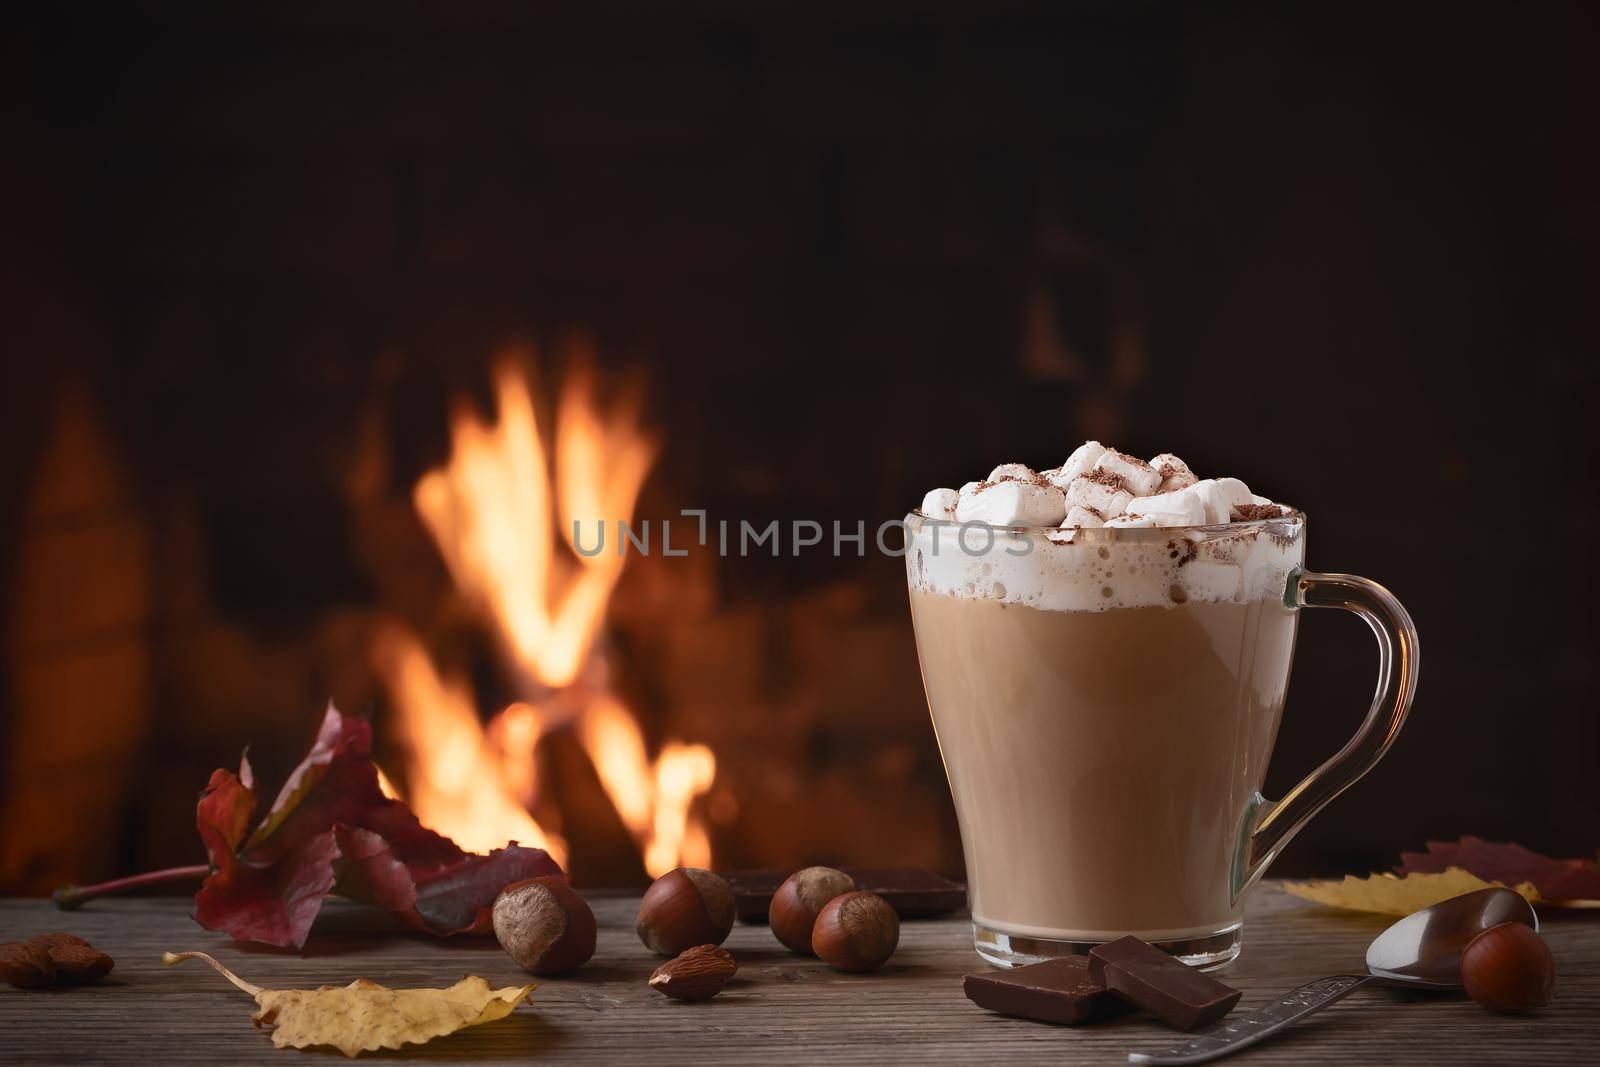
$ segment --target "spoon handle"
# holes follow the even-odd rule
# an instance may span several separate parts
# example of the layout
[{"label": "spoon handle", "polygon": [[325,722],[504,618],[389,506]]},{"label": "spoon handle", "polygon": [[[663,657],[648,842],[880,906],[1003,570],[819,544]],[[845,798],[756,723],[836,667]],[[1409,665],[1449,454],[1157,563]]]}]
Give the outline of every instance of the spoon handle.
[{"label": "spoon handle", "polygon": [[1340,999],[1361,986],[1379,980],[1373,975],[1344,975],[1321,979],[1295,989],[1251,1015],[1225,1024],[1196,1039],[1158,1052],[1129,1054],[1129,1062],[1164,1065],[1184,1065],[1204,1063],[1230,1054],[1255,1043],[1300,1019]]}]

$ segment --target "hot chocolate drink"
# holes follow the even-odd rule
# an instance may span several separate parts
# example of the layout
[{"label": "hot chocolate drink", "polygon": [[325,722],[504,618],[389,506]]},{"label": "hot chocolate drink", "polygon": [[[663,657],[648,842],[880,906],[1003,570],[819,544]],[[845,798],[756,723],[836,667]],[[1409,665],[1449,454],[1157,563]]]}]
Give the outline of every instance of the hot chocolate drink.
[{"label": "hot chocolate drink", "polygon": [[1146,939],[1199,939],[1236,925],[1243,907],[1231,897],[1229,871],[1241,822],[1261,785],[1276,732],[1297,619],[1279,600],[1123,608],[1093,614],[914,591],[911,598],[927,691],[968,851],[971,908],[976,922],[1011,935],[1072,941],[1106,941],[1131,931]]},{"label": "hot chocolate drink", "polygon": [[[1008,463],[959,491],[935,490],[909,519],[906,572],[924,682],[962,833],[978,949],[994,962],[1017,963],[1073,952],[1132,933],[1197,963],[1217,963],[1235,955],[1247,888],[1271,857],[1256,854],[1270,809],[1260,795],[1286,692],[1302,593],[1315,581],[1360,583],[1361,579],[1302,577],[1305,523],[1300,513],[1256,496],[1235,479],[1198,480],[1175,455],[1143,461],[1088,443],[1053,472]],[[1271,852],[1314,810],[1273,834]],[[1375,752],[1338,785],[1342,789],[1378,757]]]}]

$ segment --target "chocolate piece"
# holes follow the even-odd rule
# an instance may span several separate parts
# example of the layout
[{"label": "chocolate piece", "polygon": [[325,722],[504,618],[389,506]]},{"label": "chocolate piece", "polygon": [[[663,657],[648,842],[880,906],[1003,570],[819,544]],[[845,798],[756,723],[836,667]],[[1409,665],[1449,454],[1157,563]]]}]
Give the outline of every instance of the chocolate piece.
[{"label": "chocolate piece", "polygon": [[947,914],[964,909],[967,905],[967,890],[964,884],[951,881],[922,868],[864,868],[848,867],[843,870],[856,881],[859,890],[874,893],[888,901],[901,918],[922,918]]},{"label": "chocolate piece", "polygon": [[766,923],[771,901],[777,890],[790,872],[774,868],[762,869],[749,869],[720,872],[733,891],[737,916],[742,923]]},{"label": "chocolate piece", "polygon": [[1072,1025],[1109,1016],[1128,1009],[1128,1005],[1090,975],[1088,958],[1080,956],[1068,956],[1009,970],[970,974],[964,977],[964,991],[967,998],[981,1007],[1008,1015],[1057,1024]]},{"label": "chocolate piece", "polygon": [[[967,906],[966,887],[921,868],[846,868],[841,869],[854,879],[859,889],[881,895],[903,920],[950,914]],[[765,922],[772,897],[792,871],[780,868],[725,871],[723,875],[733,889],[738,917],[742,922],[753,923]]]},{"label": "chocolate piece", "polygon": [[1092,949],[1089,958],[1089,974],[1114,993],[1159,1017],[1174,1027],[1184,1030],[1221,1018],[1234,1007],[1242,993],[1185,964],[1135,937],[1127,936]]}]

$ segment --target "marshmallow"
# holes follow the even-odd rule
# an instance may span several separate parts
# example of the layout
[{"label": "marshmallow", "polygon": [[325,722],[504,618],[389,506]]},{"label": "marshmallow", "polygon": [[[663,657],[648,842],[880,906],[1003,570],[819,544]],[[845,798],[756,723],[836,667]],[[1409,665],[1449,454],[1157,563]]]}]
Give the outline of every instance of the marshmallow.
[{"label": "marshmallow", "polygon": [[1004,463],[997,466],[991,471],[986,480],[992,483],[1008,479],[1012,479],[1028,481],[1037,480],[1038,476],[1035,471],[1021,463]]},{"label": "marshmallow", "polygon": [[1155,524],[1164,527],[1201,525],[1208,523],[1208,514],[1206,505],[1200,494],[1189,488],[1134,499],[1129,502],[1125,512],[1131,516],[1147,516],[1154,520]]},{"label": "marshmallow", "polygon": [[1199,479],[1182,459],[1171,453],[1163,453],[1149,460],[1149,465],[1160,475],[1162,479],[1157,491],[1162,494],[1193,486]]},{"label": "marshmallow", "polygon": [[1136,457],[1107,449],[1095,462],[1094,469],[1111,473],[1120,477],[1133,497],[1146,496],[1156,491],[1163,477],[1149,465]]},{"label": "marshmallow", "polygon": [[[1146,463],[1091,441],[1074,450],[1061,467],[1036,473],[1020,462],[1000,464],[981,482],[969,482],[956,491],[940,488],[924,496],[921,512],[931,519],[996,526],[990,552],[954,551],[958,531],[937,521],[913,523],[906,565],[912,588],[930,593],[1029,605],[1044,610],[1097,612],[1126,607],[1252,601],[1281,602],[1288,577],[1302,563],[1305,543],[1297,512],[1250,492],[1244,483],[1234,478],[1200,479],[1177,455],[1162,452]],[[1099,530],[1154,529],[1154,534],[1103,535]]]},{"label": "marshmallow", "polygon": [[1154,518],[1147,515],[1143,516],[1121,515],[1108,520],[1103,524],[1105,528],[1153,528],[1158,525]]},{"label": "marshmallow", "polygon": [[1007,480],[986,483],[965,500],[958,500],[954,517],[960,522],[980,522],[995,526],[1057,526],[1065,516],[1066,506],[1062,490],[1036,481]]},{"label": "marshmallow", "polygon": [[956,491],[948,488],[938,488],[927,493],[923,499],[920,510],[924,516],[937,519],[950,519],[954,517],[958,495]]},{"label": "marshmallow", "polygon": [[[1159,453],[1148,462],[1089,440],[1072,451],[1059,468],[1037,472],[1021,462],[1002,463],[991,470],[986,480],[969,482],[954,491],[940,487],[924,496],[920,512],[931,519],[960,522],[978,522],[1000,527],[1054,527],[1061,543],[1072,543],[1072,530],[1103,528],[1166,528],[1259,526],[1261,520],[1296,516],[1295,511],[1252,493],[1241,480],[1229,478],[1199,480],[1185,462],[1173,453]],[[1212,548],[1213,562],[1234,563],[1223,544]],[[1218,590],[1227,584],[1226,578],[1218,578]],[[1207,531],[1207,538],[1227,531]]]},{"label": "marshmallow", "polygon": [[1132,497],[1126,490],[1084,475],[1073,479],[1066,489],[1065,502],[1068,507],[1077,506],[1092,508],[1104,516],[1110,517],[1122,514]]},{"label": "marshmallow", "polygon": [[1061,524],[1062,527],[1093,528],[1099,528],[1105,524],[1103,516],[1093,508],[1075,505],[1069,509],[1065,518]]},{"label": "marshmallow", "polygon": [[1232,508],[1236,505],[1245,505],[1253,502],[1253,496],[1244,482],[1234,478],[1202,479],[1187,490],[1198,494],[1205,506],[1207,524],[1225,524],[1231,521]]},{"label": "marshmallow", "polygon": [[1076,478],[1087,473],[1094,468],[1095,463],[1109,450],[1097,441],[1087,441],[1076,449],[1060,467],[1048,475],[1051,482],[1064,489]]}]

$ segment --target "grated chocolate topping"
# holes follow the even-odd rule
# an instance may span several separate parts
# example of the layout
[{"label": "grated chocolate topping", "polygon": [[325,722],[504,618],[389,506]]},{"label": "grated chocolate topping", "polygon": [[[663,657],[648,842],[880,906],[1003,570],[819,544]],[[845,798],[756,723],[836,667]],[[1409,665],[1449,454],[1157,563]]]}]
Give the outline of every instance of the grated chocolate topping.
[{"label": "grated chocolate topping", "polygon": [[1246,504],[1233,506],[1230,513],[1230,522],[1253,521],[1265,519],[1286,517],[1289,513],[1288,509],[1276,504]]},{"label": "grated chocolate topping", "polygon": [[1120,475],[1108,470],[1094,469],[1081,476],[1093,482],[1103,485],[1114,490],[1124,490],[1126,486],[1125,479]]},{"label": "grated chocolate topping", "polygon": [[1197,545],[1185,536],[1168,542],[1169,558],[1177,559],[1180,567],[1194,559],[1198,551]]}]

